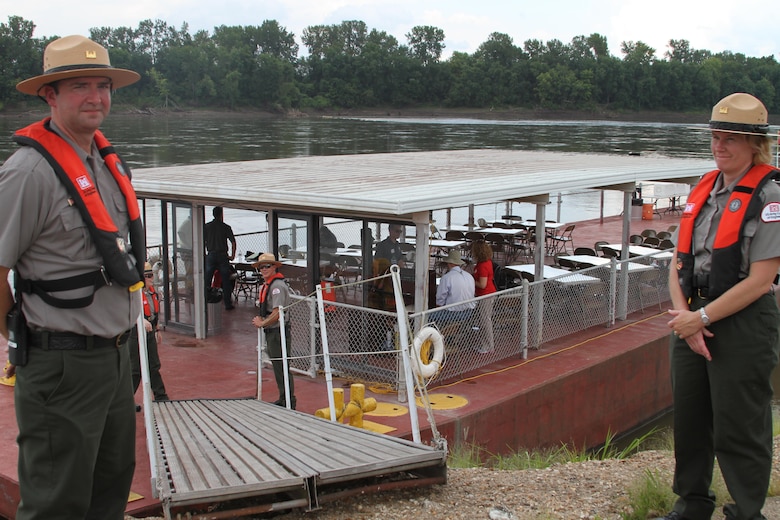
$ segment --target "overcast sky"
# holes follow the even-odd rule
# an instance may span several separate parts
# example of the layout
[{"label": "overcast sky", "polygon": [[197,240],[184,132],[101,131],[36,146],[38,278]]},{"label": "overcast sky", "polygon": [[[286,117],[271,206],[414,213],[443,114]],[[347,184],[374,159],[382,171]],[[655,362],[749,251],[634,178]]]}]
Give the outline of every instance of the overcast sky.
[{"label": "overcast sky", "polygon": [[611,54],[620,57],[620,44],[624,41],[642,41],[656,49],[656,56],[661,58],[670,39],[687,39],[693,49],[704,49],[716,52],[728,50],[756,57],[778,55],[780,9],[770,1],[736,0],[367,0],[81,0],[74,2],[0,0],[1,21],[6,24],[8,15],[16,15],[36,23],[35,37],[76,34],[88,35],[91,27],[136,27],[143,19],[162,20],[178,29],[186,21],[191,35],[202,29],[212,32],[215,26],[259,25],[265,20],[276,20],[300,42],[301,31],[309,25],[336,24],[346,20],[362,20],[371,29],[384,31],[396,37],[401,44],[407,44],[405,36],[416,25],[433,25],[445,32],[445,59],[454,51],[472,53],[493,32],[507,33],[520,48],[527,39],[549,40],[556,38],[568,44],[574,36],[596,33],[606,36]]}]

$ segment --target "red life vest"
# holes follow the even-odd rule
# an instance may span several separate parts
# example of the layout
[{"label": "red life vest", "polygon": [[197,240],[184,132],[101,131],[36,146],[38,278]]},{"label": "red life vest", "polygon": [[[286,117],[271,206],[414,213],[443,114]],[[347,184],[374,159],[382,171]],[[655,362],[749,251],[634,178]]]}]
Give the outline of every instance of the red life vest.
[{"label": "red life vest", "polygon": [[[156,325],[160,308],[158,296],[153,286],[151,288],[142,290],[143,300],[143,307],[144,317],[152,321],[152,325]],[[153,314],[154,314],[154,321],[151,320]],[[149,299],[151,299],[151,306],[149,300]]]},{"label": "red life vest", "polygon": [[268,291],[270,287],[275,280],[282,280],[284,283],[284,276],[280,273],[276,272],[264,280],[264,284],[261,286],[258,299],[260,312],[261,317],[265,317],[271,314],[272,310],[267,307],[267,297]]},{"label": "red life vest", "polygon": [[[738,283],[742,258],[741,245],[745,223],[755,219],[762,210],[761,200],[759,195],[764,184],[780,172],[769,165],[763,164],[752,167],[736,185],[727,203],[716,232],[711,261],[712,268],[706,283],[709,299],[716,298]],[[679,283],[686,297],[691,297],[697,285],[694,281],[694,256],[692,252],[692,241],[695,219],[708,199],[720,172],[715,170],[705,174],[689,195],[680,223],[677,254],[677,267]]]},{"label": "red life vest", "polygon": [[68,290],[94,285],[95,290],[108,283],[115,283],[134,291],[143,287],[143,260],[146,256],[145,245],[145,235],[136,196],[130,181],[130,170],[114,151],[113,147],[100,131],[96,131],[94,139],[100,153],[125,198],[129,217],[129,230],[132,250],[129,250],[124,238],[119,233],[80,157],[67,141],[51,129],[50,117],[17,131],[13,138],[18,144],[36,149],[47,161],[65,187],[72,201],[78,209],[103,260],[103,265],[99,270],[82,275],[50,281],[27,281],[26,292],[34,292],[52,306],[67,308],[78,308],[90,305],[95,293],[87,297],[74,300],[62,300],[51,296],[47,292]]}]

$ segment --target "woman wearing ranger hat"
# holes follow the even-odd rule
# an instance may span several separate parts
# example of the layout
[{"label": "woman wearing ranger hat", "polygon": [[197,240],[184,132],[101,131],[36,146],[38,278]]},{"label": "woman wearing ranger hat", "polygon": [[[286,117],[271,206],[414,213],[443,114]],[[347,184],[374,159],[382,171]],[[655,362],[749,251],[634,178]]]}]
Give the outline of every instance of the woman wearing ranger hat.
[{"label": "woman wearing ranger hat", "polygon": [[665,519],[710,520],[715,507],[715,496],[710,488],[716,456],[733,503],[723,507],[727,520],[765,520],[761,512],[768,489],[772,459],[771,374],[778,362],[780,313],[771,288],[780,267],[780,189],[772,179],[778,171],[768,165],[770,158],[766,107],[750,94],[736,93],[721,100],[713,109],[710,124],[712,152],[717,169],[705,174],[689,195],[682,218],[669,283],[672,301],[671,371],[674,401],[674,433],[676,466],[672,488],[679,498]]},{"label": "woman wearing ranger hat", "polygon": [[[51,42],[44,51],[43,74],[18,83],[18,91],[40,97],[49,105],[51,117],[18,131],[13,139],[22,146],[0,168],[0,314],[5,315],[14,302],[7,280],[9,269],[15,269],[16,303],[27,323],[12,328],[17,339],[27,334],[27,342],[19,341],[12,360],[16,374],[15,409],[19,432],[18,478],[21,500],[15,517],[20,520],[61,518],[123,520],[135,466],[135,414],[127,339],[141,309],[141,294],[145,245],[138,204],[129,177],[129,170],[98,129],[110,110],[112,91],[139,80],[138,73],[112,67],[106,49],[83,36],[67,36]],[[9,337],[5,321],[0,332]]]}]

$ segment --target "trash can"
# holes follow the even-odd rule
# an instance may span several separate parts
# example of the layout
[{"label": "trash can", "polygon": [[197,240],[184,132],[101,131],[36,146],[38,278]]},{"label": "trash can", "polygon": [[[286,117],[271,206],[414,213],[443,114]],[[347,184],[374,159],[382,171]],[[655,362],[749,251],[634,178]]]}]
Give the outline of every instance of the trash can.
[{"label": "trash can", "polygon": [[631,207],[631,220],[640,220],[642,217],[642,213],[643,205],[642,207],[643,199],[639,198],[633,198],[631,202],[632,206]]},{"label": "trash can", "polygon": [[647,203],[642,205],[642,220],[653,220],[654,216],[654,204],[650,203]]},{"label": "trash can", "polygon": [[213,334],[218,333],[221,329],[222,313],[223,305],[221,301],[216,303],[207,303],[207,334]]}]

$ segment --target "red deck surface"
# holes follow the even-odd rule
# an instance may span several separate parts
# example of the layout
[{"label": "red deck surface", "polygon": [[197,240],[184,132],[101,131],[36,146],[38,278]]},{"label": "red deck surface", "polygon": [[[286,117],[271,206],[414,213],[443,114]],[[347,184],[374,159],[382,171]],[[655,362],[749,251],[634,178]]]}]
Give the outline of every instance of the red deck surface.
[{"label": "red deck surface", "polygon": [[[598,445],[610,433],[629,431],[672,407],[668,355],[668,316],[654,308],[642,314],[636,314],[610,328],[596,327],[529,352],[529,360],[511,359],[483,368],[462,381],[441,387],[432,384],[429,393],[460,396],[469,402],[462,408],[434,411],[436,427],[451,447],[463,442],[477,444],[492,453],[570,442],[579,447]],[[203,341],[165,331],[159,350],[162,363],[162,373],[169,396],[174,399],[253,397],[256,393],[256,329],[250,324],[255,311],[250,302],[241,300],[235,311],[223,314],[221,334]],[[18,451],[15,440],[17,433],[13,403],[13,387],[0,386],[0,495],[0,515],[12,519],[19,499],[16,465]],[[128,504],[127,513],[137,516],[159,512],[159,503],[152,498],[143,414],[137,414],[137,465],[132,490],[143,497]],[[329,404],[324,377],[295,376],[298,409],[311,414]],[[620,241],[621,220],[613,216],[602,224],[597,221],[579,222],[573,234],[575,246],[592,246],[596,240]],[[372,417],[366,419],[395,429],[388,434],[411,438],[409,415]],[[662,231],[679,219],[668,215],[661,220],[631,222],[633,234],[650,227]],[[272,371],[263,369],[264,400],[273,401],[277,397]],[[367,389],[366,395],[380,402],[408,406],[397,401],[397,394],[375,394]],[[418,413],[424,441],[432,436],[424,409]],[[334,379],[334,387],[348,387],[351,381]]]}]

